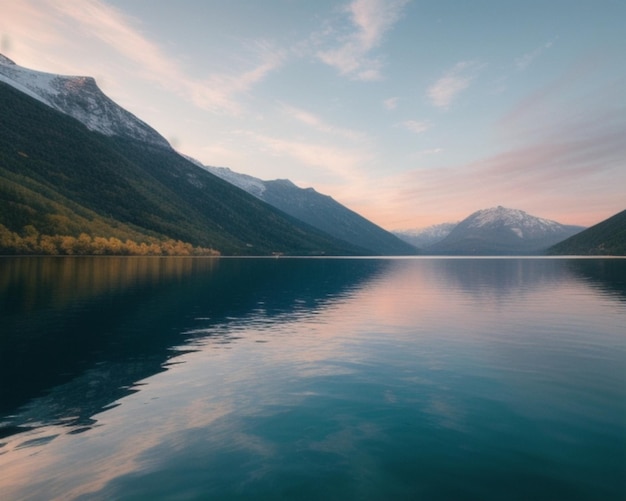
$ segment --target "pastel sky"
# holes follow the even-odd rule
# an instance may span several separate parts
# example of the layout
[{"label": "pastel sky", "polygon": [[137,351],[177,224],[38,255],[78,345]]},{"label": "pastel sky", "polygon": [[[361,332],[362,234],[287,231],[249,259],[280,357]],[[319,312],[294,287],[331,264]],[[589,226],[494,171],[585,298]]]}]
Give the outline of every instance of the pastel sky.
[{"label": "pastel sky", "polygon": [[93,76],[106,94],[160,132],[174,147],[208,165],[223,166],[264,179],[287,178],[302,187],[314,187],[389,230],[414,228],[463,219],[475,210],[502,205],[568,224],[592,225],[626,208],[626,3],[622,0],[261,0],[180,0],[173,2],[139,0],[0,0],[0,51],[21,66],[55,73]]}]

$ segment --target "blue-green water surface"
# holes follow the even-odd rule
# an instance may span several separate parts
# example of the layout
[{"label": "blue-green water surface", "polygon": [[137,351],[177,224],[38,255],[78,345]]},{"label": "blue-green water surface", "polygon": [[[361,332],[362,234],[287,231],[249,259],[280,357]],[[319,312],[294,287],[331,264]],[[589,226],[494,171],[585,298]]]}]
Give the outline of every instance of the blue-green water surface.
[{"label": "blue-green water surface", "polygon": [[502,500],[626,500],[626,259],[425,259],[1,258],[0,267],[0,496],[1,500],[110,499]]}]

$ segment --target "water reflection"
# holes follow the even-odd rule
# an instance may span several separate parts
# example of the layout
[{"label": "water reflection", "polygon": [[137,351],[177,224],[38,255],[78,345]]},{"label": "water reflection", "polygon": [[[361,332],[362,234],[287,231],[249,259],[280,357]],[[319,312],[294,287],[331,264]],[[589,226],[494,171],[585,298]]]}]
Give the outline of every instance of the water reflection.
[{"label": "water reflection", "polygon": [[278,317],[311,312],[343,296],[384,269],[386,262],[368,261],[357,267],[335,260],[287,260],[236,260],[204,258],[12,258],[0,260],[0,303],[2,307],[3,329],[0,338],[0,380],[13,382],[0,386],[0,437],[44,424],[63,423],[69,426],[82,427],[93,425],[92,416],[136,389],[136,382],[166,369],[169,361],[186,350],[179,347],[191,339],[218,335],[220,344],[237,338],[233,330],[211,327],[252,320],[269,325]]},{"label": "water reflection", "polygon": [[[98,272],[110,286],[83,286],[83,295],[67,292],[61,308],[43,295],[26,316],[14,315],[12,339],[20,342],[20,327],[30,333],[24,345],[33,350],[49,336],[59,340],[95,336],[98,340],[69,352],[65,365],[75,368],[72,374],[58,373],[56,363],[42,366],[45,375],[23,390],[22,401],[5,412],[5,438],[0,445],[0,485],[11,498],[67,498],[90,499],[157,498],[446,499],[620,499],[626,492],[619,486],[626,466],[624,375],[626,344],[622,331],[626,316],[620,294],[619,276],[604,265],[555,260],[360,259],[221,259],[217,260],[183,260],[164,273],[159,259],[140,265],[146,270],[119,288],[107,274]],[[71,318],[78,334],[54,326],[54,317]],[[19,357],[21,352],[3,339],[2,345]],[[89,276],[91,263],[81,272],[63,276]],[[17,433],[16,426],[33,426],[31,432]]]},{"label": "water reflection", "polygon": [[489,298],[500,298],[535,290],[538,288],[553,287],[569,278],[567,274],[563,272],[566,264],[563,260],[510,258],[506,259],[443,259],[436,261],[435,272],[454,289],[459,289],[465,294],[474,297],[483,295]]},{"label": "water reflection", "polygon": [[608,295],[622,300],[626,300],[626,267],[623,265],[624,259],[580,259],[576,260],[568,260],[567,263],[570,269],[582,280],[596,289]]}]

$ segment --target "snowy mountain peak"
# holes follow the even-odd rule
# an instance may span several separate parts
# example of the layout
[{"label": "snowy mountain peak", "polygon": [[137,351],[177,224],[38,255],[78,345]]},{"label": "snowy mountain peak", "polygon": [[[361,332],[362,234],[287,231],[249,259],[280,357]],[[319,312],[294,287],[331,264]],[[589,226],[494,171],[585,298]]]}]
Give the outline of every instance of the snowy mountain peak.
[{"label": "snowy mountain peak", "polygon": [[447,237],[428,249],[434,253],[443,254],[486,255],[517,254],[528,254],[539,253],[558,242],[580,231],[582,227],[567,226],[554,221],[533,216],[521,210],[499,206],[492,208],[476,211],[458,224]]},{"label": "snowy mountain peak", "polygon": [[562,228],[561,224],[554,221],[529,215],[523,210],[507,208],[499,206],[497,207],[480,210],[470,215],[463,223],[466,228],[483,228],[506,227],[520,238],[536,237],[540,235],[557,231]]},{"label": "snowy mountain peak", "polygon": [[152,128],[132,114],[115,103],[101,91],[92,77],[80,76],[66,76],[36,71],[22,67],[0,54],[0,80],[47,105],[80,121],[89,129],[105,135],[127,137],[170,149],[169,143]]},{"label": "snowy mountain peak", "polygon": [[242,189],[258,198],[261,198],[266,189],[265,182],[255,177],[244,174],[237,173],[226,167],[216,167],[199,164],[204,168],[218,177]]},{"label": "snowy mountain peak", "polygon": [[449,222],[447,223],[442,223],[422,228],[418,228],[405,230],[398,230],[391,232],[405,241],[419,248],[427,247],[436,243],[444,239],[456,226],[459,222]]}]

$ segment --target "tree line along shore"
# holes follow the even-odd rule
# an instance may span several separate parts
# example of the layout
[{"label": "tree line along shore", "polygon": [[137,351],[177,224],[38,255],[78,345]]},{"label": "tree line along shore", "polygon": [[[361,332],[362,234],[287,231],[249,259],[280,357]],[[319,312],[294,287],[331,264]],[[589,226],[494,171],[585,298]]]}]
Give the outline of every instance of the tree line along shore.
[{"label": "tree line along shore", "polygon": [[86,233],[82,233],[77,237],[69,235],[54,235],[40,234],[34,226],[26,225],[20,233],[13,232],[0,223],[0,254],[5,255],[101,255],[124,256],[216,256],[220,255],[219,251],[209,248],[196,246],[179,240],[168,239],[164,240],[150,239],[149,241],[139,242],[129,239],[122,240],[115,237],[92,236]]}]

